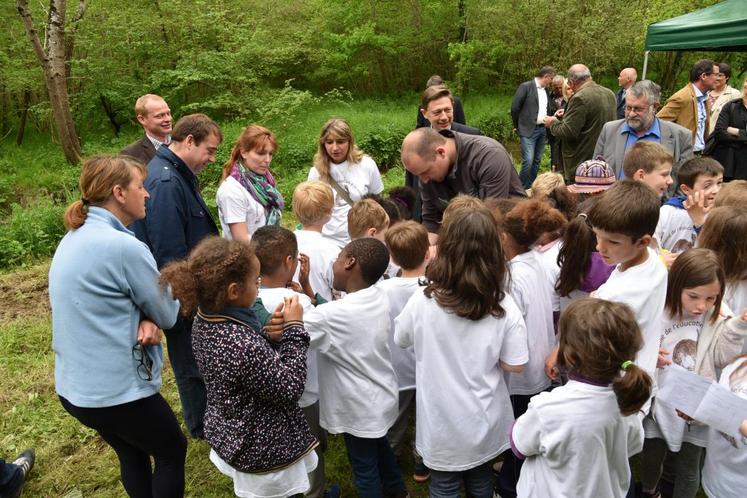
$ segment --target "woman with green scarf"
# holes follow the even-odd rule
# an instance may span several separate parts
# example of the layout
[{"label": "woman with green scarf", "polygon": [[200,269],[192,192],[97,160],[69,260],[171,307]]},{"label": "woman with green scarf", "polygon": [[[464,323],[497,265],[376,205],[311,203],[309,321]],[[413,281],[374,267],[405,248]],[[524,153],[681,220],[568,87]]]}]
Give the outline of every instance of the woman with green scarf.
[{"label": "woman with green scarf", "polygon": [[223,235],[226,239],[250,240],[253,233],[259,228],[266,225],[279,225],[284,204],[283,198],[276,186],[275,180],[269,168],[273,155],[277,149],[277,143],[274,134],[262,126],[251,124],[244,130],[233,147],[230,157],[224,166],[220,185],[216,195]]}]

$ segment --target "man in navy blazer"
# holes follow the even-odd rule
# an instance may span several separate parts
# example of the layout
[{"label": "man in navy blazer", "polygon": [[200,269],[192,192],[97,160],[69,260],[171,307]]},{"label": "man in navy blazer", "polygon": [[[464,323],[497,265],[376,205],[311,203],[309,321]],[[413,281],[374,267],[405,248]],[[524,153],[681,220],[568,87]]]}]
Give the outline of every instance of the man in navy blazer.
[{"label": "man in navy blazer", "polygon": [[541,68],[536,77],[519,85],[512,101],[511,114],[514,130],[520,137],[522,160],[521,170],[519,175],[524,189],[530,188],[537,175],[547,139],[547,131],[544,124],[544,118],[548,115],[550,107],[550,96],[548,88],[556,73],[552,67],[546,66]]},{"label": "man in navy blazer", "polygon": [[635,68],[628,67],[621,70],[621,71],[618,77],[618,83],[621,89],[616,93],[617,111],[617,119],[623,119],[625,116],[625,97],[628,91],[635,83],[637,79],[637,72]]},{"label": "man in navy blazer", "polygon": [[[661,119],[656,116],[660,100],[660,86],[649,80],[643,80],[633,85],[628,91],[626,97],[625,118],[608,122],[604,125],[596,144],[593,157],[601,156],[615,172],[617,178],[623,178],[622,166],[626,150],[639,141],[647,140],[659,143],[673,155],[673,167],[672,176],[676,178],[676,174],[682,163],[693,157],[693,150],[690,130],[676,124]],[[668,194],[673,194],[676,182]]]},{"label": "man in navy blazer", "polygon": [[146,94],[137,99],[135,106],[135,111],[137,119],[145,131],[144,136],[139,140],[130,144],[122,150],[120,154],[131,156],[146,164],[155,156],[157,148],[170,143],[170,134],[172,130],[172,118],[170,109],[163,98],[154,94]]},{"label": "man in navy blazer", "polygon": [[[182,117],[173,128],[171,145],[159,147],[154,158],[148,163],[148,175],[143,185],[150,195],[146,202],[146,217],[134,223],[131,228],[137,237],[148,245],[160,270],[171,261],[186,258],[192,249],[205,237],[220,234],[199,191],[197,176],[204,168],[215,161],[215,155],[223,137],[219,126],[204,114],[193,114]],[[192,318],[180,316],[174,327],[165,331],[167,338],[167,347],[181,401],[185,423],[193,437],[204,437],[203,421],[206,404],[205,386],[192,354],[191,339]]]}]

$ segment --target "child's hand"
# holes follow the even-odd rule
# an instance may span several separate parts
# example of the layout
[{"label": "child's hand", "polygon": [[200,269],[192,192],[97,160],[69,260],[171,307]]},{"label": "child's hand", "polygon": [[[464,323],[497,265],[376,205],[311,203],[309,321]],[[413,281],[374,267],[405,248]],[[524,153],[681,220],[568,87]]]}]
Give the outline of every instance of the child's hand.
[{"label": "child's hand", "polygon": [[137,342],[142,345],[155,345],[161,343],[161,331],[157,324],[147,318],[140,321],[138,328]]},{"label": "child's hand", "polygon": [[299,281],[303,287],[304,284],[309,282],[310,268],[310,261],[308,256],[302,253],[299,256]]},{"label": "child's hand", "polygon": [[662,262],[668,270],[670,269],[672,264],[681,253],[670,252],[668,251],[662,250],[659,255]]},{"label": "child's hand", "polygon": [[303,318],[303,308],[299,302],[297,294],[289,297],[284,298],[284,302],[283,317],[286,322],[297,321],[301,321]]},{"label": "child's hand", "polygon": [[292,289],[294,291],[298,293],[303,293],[303,289],[299,283],[293,281],[289,281],[286,285],[286,288]]},{"label": "child's hand", "polygon": [[672,360],[666,358],[666,356],[670,354],[670,352],[664,348],[659,348],[659,352],[657,360],[657,368],[662,368],[665,366],[672,364]]},{"label": "child's hand", "polygon": [[688,194],[687,199],[684,200],[683,204],[695,226],[699,227],[703,225],[707,214],[710,210],[712,206],[707,203],[704,193],[701,191],[696,191],[692,194]]},{"label": "child's hand", "polygon": [[273,341],[277,342],[281,340],[283,331],[283,327],[285,322],[283,314],[284,303],[279,303],[272,315],[270,320],[264,328],[265,334]]},{"label": "child's hand", "polygon": [[675,410],[677,415],[684,420],[689,423],[691,423],[694,419],[690,417],[682,412],[676,409]]},{"label": "child's hand", "polygon": [[747,437],[747,419],[741,423],[740,428],[739,430],[744,437]]},{"label": "child's hand", "polygon": [[747,322],[747,309],[743,309],[740,316],[740,320],[746,322]]},{"label": "child's hand", "polygon": [[559,376],[559,371],[556,366],[557,362],[558,349],[556,347],[547,357],[545,360],[545,372],[548,378],[552,380],[556,380]]}]

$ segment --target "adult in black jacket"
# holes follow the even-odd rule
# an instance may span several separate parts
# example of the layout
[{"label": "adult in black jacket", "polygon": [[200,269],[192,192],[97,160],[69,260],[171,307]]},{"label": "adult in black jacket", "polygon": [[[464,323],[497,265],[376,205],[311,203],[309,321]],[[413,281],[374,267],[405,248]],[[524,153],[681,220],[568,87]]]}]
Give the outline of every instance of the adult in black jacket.
[{"label": "adult in black jacket", "polygon": [[724,105],[719,115],[714,131],[716,144],[711,154],[713,158],[720,162],[724,168],[724,179],[728,180],[737,179],[747,179],[747,78],[742,86],[742,97],[731,101]]},{"label": "adult in black jacket", "polygon": [[157,148],[170,143],[170,134],[172,130],[172,118],[170,110],[164,99],[157,95],[147,93],[136,100],[135,109],[137,119],[145,131],[144,136],[139,140],[130,144],[122,150],[120,154],[131,156],[146,164],[155,156]]},{"label": "adult in black jacket", "polygon": [[[460,98],[456,96],[452,96],[454,101],[453,106],[453,121],[466,126],[466,119],[462,103]],[[421,104],[418,108],[416,124],[416,128],[427,127],[431,126],[430,122],[423,114],[423,109]],[[433,86],[446,86],[444,80],[438,75],[432,75],[428,80],[426,84],[426,89]]]}]

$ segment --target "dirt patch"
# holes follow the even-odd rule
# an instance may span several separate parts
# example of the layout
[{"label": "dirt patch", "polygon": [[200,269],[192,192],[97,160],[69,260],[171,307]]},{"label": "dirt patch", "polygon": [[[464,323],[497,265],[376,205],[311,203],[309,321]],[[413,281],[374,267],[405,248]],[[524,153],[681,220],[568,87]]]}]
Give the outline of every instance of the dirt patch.
[{"label": "dirt patch", "polygon": [[48,315],[50,311],[48,291],[48,274],[50,262],[48,261],[31,267],[7,273],[0,274],[0,317],[0,323],[6,323],[22,317]]}]

